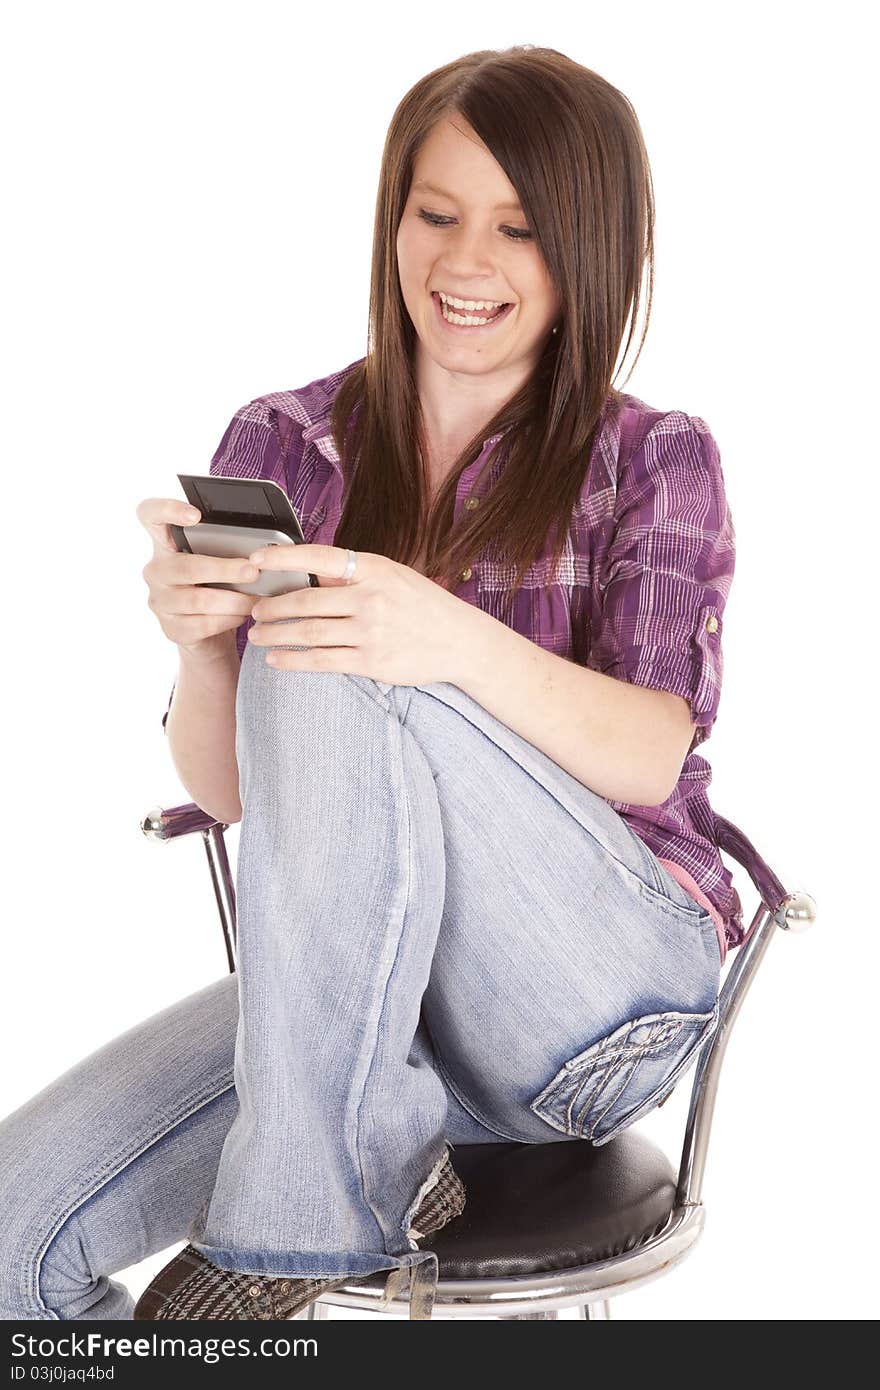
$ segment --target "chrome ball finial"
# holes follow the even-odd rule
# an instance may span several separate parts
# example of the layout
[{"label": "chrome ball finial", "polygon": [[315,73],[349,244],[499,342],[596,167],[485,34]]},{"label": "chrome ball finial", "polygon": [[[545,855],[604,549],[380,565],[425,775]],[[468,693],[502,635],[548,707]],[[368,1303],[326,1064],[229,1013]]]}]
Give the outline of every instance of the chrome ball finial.
[{"label": "chrome ball finial", "polygon": [[807,930],[816,921],[817,909],[815,901],[811,896],[803,892],[794,892],[789,895],[780,906],[777,921],[780,927],[791,932],[798,933]]}]

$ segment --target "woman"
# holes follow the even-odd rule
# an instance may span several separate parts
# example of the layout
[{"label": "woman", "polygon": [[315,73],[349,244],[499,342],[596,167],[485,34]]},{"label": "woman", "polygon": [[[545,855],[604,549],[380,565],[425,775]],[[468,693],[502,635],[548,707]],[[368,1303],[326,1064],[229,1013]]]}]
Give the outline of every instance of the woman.
[{"label": "woman", "polygon": [[[239,822],[237,971],[148,1019],[68,1071],[0,1126],[5,1196],[2,1315],[38,1319],[288,1318],[332,1287],[387,1269],[389,1295],[409,1273],[411,1316],[430,1316],[438,1260],[420,1241],[463,1213],[467,1197],[450,1157],[457,1143],[586,1139],[602,1145],[665,1098],[716,1025],[720,969],[727,949],[742,939],[741,905],[712,838],[708,764],[693,751],[708,737],[721,698],[721,620],[734,569],[734,534],[717,447],[702,419],[655,408],[610,386],[628,318],[635,323],[645,265],[653,282],[651,178],[639,126],[628,100],[602,78],[549,48],[474,52],[425,76],[401,101],[389,128],[377,199],[368,356],[302,388],[256,398],[234,414],[210,465],[214,473],[279,481],[304,520],[306,549],[273,548],[245,563],[176,553],[169,525],[197,519],[180,500],[146,499],[137,510],[156,546],[145,572],[152,608],[181,659],[164,724],[182,782],[205,811]],[[209,585],[253,579],[260,567],[311,570],[320,585],[264,599]],[[111,1274],[185,1238],[190,1241],[135,1302]]]}]

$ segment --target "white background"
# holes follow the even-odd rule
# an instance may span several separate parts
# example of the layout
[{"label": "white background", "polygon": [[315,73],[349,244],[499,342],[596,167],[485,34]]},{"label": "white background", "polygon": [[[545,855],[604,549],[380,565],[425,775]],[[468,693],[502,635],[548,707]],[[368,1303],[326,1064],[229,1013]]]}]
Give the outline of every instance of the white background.
[{"label": "white background", "polygon": [[[876,468],[868,361],[875,234],[865,5],[738,5],[489,4],[351,7],[180,3],[34,5],[8,19],[2,77],[5,180],[13,195],[3,226],[6,655],[3,838],[7,853],[0,1030],[0,1113],[7,1114],[83,1056],[145,1017],[227,971],[202,843],[148,844],[138,825],[149,807],[187,802],[160,729],[177,657],[148,608],[142,570],[151,548],[134,510],[145,496],[180,496],[177,471],[204,471],[233,410],[260,393],[303,385],[364,355],[375,184],[387,125],[400,98],[424,73],[468,51],[525,42],[557,48],[614,83],[633,101],[649,147],[657,204],[657,277],[650,335],[634,374],[616,383],[658,407],[701,415],[718,440],[738,541],[737,570],[725,618],[725,687],[710,745],[713,807],[743,828],[788,887],[808,891],[819,905],[814,930],[775,939],[741,1014],[725,1060],[705,1184],[706,1232],[680,1269],[614,1303],[617,1319],[785,1319],[870,1317],[874,1170],[876,927],[869,894],[875,860],[873,685]],[[684,1089],[641,1127],[677,1156],[688,1095]],[[136,1295],[179,1246],[121,1274]],[[749,922],[758,902],[750,879],[731,862]]]}]

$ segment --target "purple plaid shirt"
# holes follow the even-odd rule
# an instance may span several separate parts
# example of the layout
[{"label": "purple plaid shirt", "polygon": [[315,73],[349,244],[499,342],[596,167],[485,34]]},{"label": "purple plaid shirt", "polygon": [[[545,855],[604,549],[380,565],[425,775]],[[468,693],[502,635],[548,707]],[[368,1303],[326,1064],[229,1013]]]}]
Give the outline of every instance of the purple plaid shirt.
[{"label": "purple plaid shirt", "polygon": [[[712,766],[694,750],[709,737],[721,696],[723,614],[735,567],[735,535],[717,446],[704,421],[681,411],[660,411],[627,394],[616,418],[604,413],[594,442],[592,463],[572,515],[567,544],[556,574],[551,576],[549,552],[533,563],[515,600],[510,626],[533,642],[565,658],[633,684],[671,692],[686,698],[697,727],[675,791],[660,807],[609,802],[660,859],[681,867],[705,894],[723,924],[722,951],[743,941],[742,904],[717,847],[708,792]],[[328,422],[336,387],[356,363],[298,389],[270,393],[243,404],[230,421],[210,462],[210,474],[273,480],[284,488],[298,514],[306,541],[332,545],[342,509],[343,474]],[[455,593],[502,621],[502,600],[514,577],[514,568],[485,558],[461,573]],[[469,496],[484,495],[504,463],[501,450],[482,479],[475,481],[489,449],[502,435],[494,434],[459,480],[455,504],[456,520]],[[248,616],[235,634],[239,656],[243,653],[252,619]]]}]

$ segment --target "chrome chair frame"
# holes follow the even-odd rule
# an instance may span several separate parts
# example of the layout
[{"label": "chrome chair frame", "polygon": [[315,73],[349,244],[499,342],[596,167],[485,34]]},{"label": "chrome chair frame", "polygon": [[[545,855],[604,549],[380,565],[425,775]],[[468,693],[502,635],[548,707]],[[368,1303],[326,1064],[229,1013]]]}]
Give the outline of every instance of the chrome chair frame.
[{"label": "chrome chair frame", "polygon": [[[719,995],[719,1023],[696,1062],[680,1160],[674,1207],[662,1230],[623,1254],[574,1269],[521,1277],[468,1280],[438,1280],[434,1308],[440,1316],[491,1317],[515,1320],[556,1319],[560,1308],[577,1307],[583,1319],[608,1320],[611,1298],[647,1283],[671,1270],[687,1256],[703,1230],[705,1216],[702,1187],[721,1068],[733,1025],[776,929],[791,933],[806,930],[816,919],[816,902],[805,891],[788,892],[737,825],[715,815],[718,847],[746,869],[759,894],[759,905],[742,942],[734,950]],[[231,973],[236,969],[236,917],[235,890],[224,836],[228,825],[209,816],[193,802],[166,809],[154,806],[141,823],[142,832],[152,841],[169,841],[198,832],[202,835]],[[326,1318],[328,1304],[382,1313],[407,1314],[409,1305],[402,1295],[380,1306],[384,1287],[380,1280],[374,1288],[355,1283],[334,1290],[296,1316],[307,1320]]]}]

